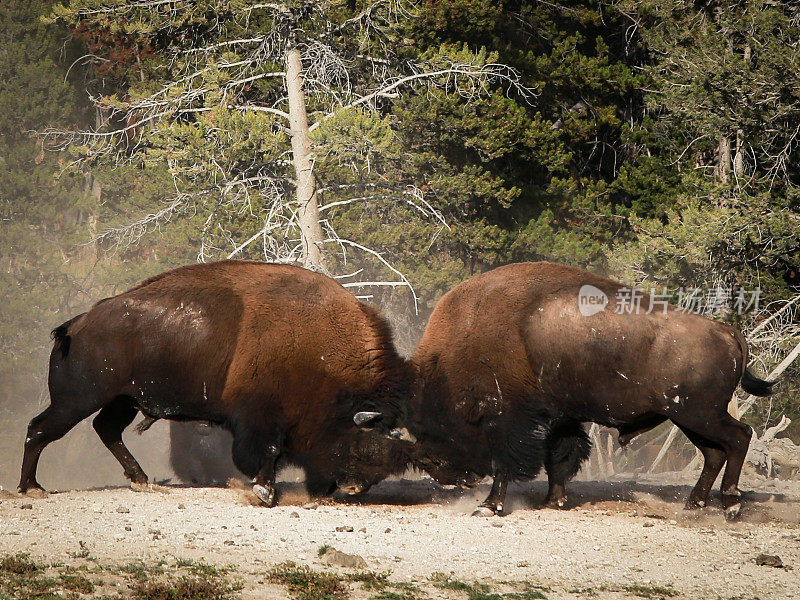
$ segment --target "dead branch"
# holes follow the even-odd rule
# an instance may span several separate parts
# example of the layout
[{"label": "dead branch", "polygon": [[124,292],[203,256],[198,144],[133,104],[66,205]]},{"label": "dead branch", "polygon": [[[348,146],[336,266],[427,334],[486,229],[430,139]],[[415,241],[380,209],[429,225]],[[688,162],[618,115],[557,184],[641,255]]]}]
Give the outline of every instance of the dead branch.
[{"label": "dead branch", "polygon": [[398,284],[408,287],[411,292],[414,302],[415,314],[418,314],[418,298],[412,285],[405,275],[388,262],[379,252],[347,239],[337,237],[325,239],[323,243],[331,243],[342,244],[354,247],[375,257],[394,274],[398,276],[402,281]]}]

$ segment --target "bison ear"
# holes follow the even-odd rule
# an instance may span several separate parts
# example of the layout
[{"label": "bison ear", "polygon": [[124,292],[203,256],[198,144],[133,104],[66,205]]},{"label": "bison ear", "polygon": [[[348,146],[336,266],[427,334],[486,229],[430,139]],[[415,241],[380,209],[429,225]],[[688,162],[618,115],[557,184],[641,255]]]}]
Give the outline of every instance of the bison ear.
[{"label": "bison ear", "polygon": [[379,412],[359,412],[354,415],[353,420],[356,425],[363,428],[369,428],[379,421],[383,418],[383,414]]}]

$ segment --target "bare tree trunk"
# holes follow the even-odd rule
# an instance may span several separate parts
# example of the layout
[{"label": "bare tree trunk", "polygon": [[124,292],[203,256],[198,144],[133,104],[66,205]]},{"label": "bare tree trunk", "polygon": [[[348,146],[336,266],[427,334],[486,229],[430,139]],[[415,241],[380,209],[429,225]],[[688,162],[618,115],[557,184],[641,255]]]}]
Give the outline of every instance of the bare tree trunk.
[{"label": "bare tree trunk", "polygon": [[614,456],[613,441],[611,434],[607,434],[607,448],[606,452],[607,460],[607,471],[610,476],[614,476],[615,472]]},{"label": "bare tree trunk", "polygon": [[324,267],[321,245],[324,239],[319,217],[316,179],[313,172],[313,164],[309,134],[309,127],[303,85],[301,55],[298,49],[292,48],[287,51],[285,59],[286,71],[286,83],[289,107],[290,130],[295,174],[296,198],[299,206],[298,213],[298,221],[301,232],[303,264],[307,267]]},{"label": "bare tree trunk", "polygon": [[98,180],[94,177],[93,173],[89,172],[85,174],[84,187],[84,194],[93,200],[87,219],[87,227],[89,235],[88,254],[90,258],[95,259],[99,258],[99,247],[97,237],[97,219],[94,211],[100,204],[102,193],[102,188]]},{"label": "bare tree trunk", "polygon": [[740,177],[744,174],[744,132],[742,128],[738,128],[736,134],[736,154],[734,160],[734,173],[738,179]]},{"label": "bare tree trunk", "polygon": [[724,185],[728,183],[731,170],[731,141],[730,136],[724,135],[719,138],[718,150],[717,177]]},{"label": "bare tree trunk", "polygon": [[589,436],[594,445],[595,451],[595,456],[601,480],[608,480],[608,476],[609,478],[606,462],[603,456],[603,448],[599,432],[599,426],[594,422],[590,428]]},{"label": "bare tree trunk", "polygon": [[660,463],[666,454],[679,431],[678,427],[673,425],[663,445],[647,472],[648,474],[653,473],[655,469]]}]

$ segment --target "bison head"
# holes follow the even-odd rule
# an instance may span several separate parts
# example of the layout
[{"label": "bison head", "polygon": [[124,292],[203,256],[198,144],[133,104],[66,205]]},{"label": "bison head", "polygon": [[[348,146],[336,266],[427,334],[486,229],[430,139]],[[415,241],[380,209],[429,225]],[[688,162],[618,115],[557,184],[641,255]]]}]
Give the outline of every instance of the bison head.
[{"label": "bison head", "polygon": [[[383,423],[384,417],[383,413],[379,412],[362,411],[355,414],[353,418],[354,422],[359,428],[370,431],[379,426]],[[413,444],[416,443],[416,438],[409,431],[406,427],[395,427],[390,429],[384,427],[382,433],[388,438]]]},{"label": "bison head", "polygon": [[345,494],[352,495],[364,492],[387,477],[402,473],[411,462],[411,458],[408,449],[411,445],[375,431],[355,428],[346,436],[337,436],[336,441],[323,452],[315,453],[314,457],[306,467],[307,485],[310,493],[317,495],[329,494],[337,489]]}]

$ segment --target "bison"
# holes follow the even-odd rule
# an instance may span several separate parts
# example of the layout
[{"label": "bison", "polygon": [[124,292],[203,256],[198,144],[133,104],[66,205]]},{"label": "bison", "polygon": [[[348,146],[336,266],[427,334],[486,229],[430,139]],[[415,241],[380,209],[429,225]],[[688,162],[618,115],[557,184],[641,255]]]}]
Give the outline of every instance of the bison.
[{"label": "bison", "polygon": [[[721,487],[723,509],[730,519],[740,512],[739,476],[751,436],[751,428],[730,415],[726,409],[737,384],[756,396],[769,395],[772,384],[757,378],[746,369],[748,346],[739,330],[681,310],[612,281],[572,267],[546,262],[511,264],[474,277],[446,293],[435,307],[412,362],[420,386],[412,402],[411,431],[418,440],[417,452],[428,454],[426,469],[443,484],[451,472],[460,473],[463,481],[491,474],[494,479],[490,495],[475,514],[501,513],[508,481],[533,479],[544,465],[549,481],[546,505],[563,506],[566,500],[565,485],[589,455],[590,443],[581,423],[594,422],[618,429],[621,444],[670,419],[704,454],[704,468],[686,503],[688,509],[705,506],[711,486],[727,461]],[[626,301],[626,291],[636,300]]]},{"label": "bison", "polygon": [[294,266],[247,261],[226,261],[187,266],[152,277],[125,293],[99,301],[91,309],[54,329],[48,379],[51,404],[31,421],[26,438],[19,490],[23,493],[38,487],[36,472],[41,451],[96,411],[93,425],[102,442],[116,458],[133,484],[147,485],[148,477],[123,443],[122,432],[140,412],[146,417],[143,427],[158,419],[206,422],[226,429],[233,434],[232,457],[237,468],[256,481],[253,490],[265,505],[274,505],[276,464],[281,459],[305,469],[310,494],[327,494],[339,488],[348,493],[357,493],[391,473],[403,471],[407,461],[405,431],[393,427],[402,416],[409,379],[406,363],[395,351],[388,326],[374,308],[362,303],[329,277]]}]

